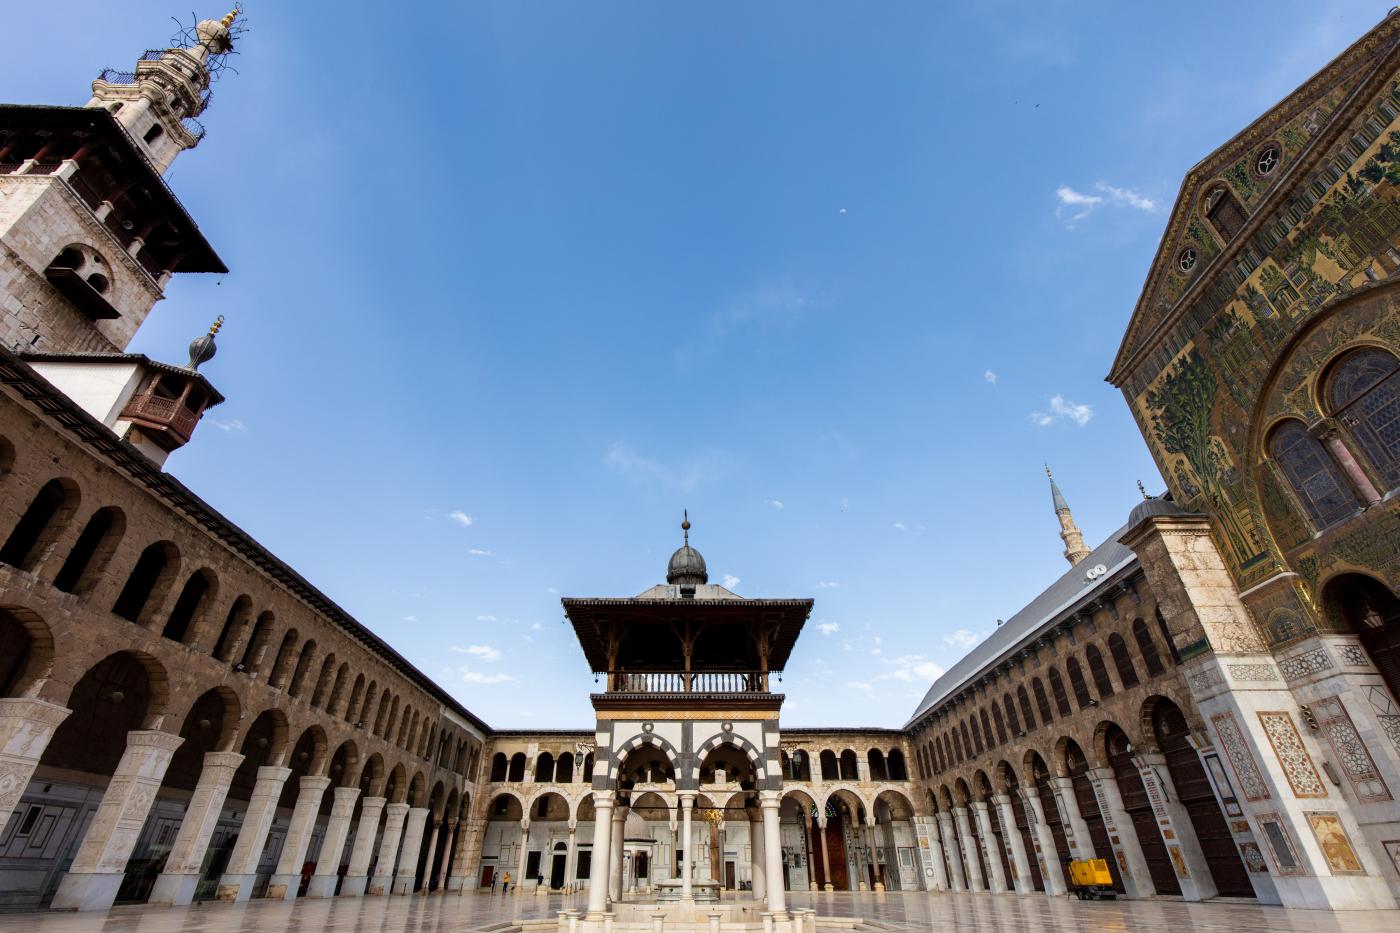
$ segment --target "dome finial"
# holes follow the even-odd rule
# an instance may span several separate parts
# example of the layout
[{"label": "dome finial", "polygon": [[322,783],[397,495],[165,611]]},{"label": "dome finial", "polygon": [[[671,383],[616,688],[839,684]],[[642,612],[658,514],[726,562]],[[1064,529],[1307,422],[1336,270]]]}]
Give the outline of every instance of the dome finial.
[{"label": "dome finial", "polygon": [[219,315],[211,326],[207,334],[195,339],[189,346],[189,361],[187,368],[191,370],[197,370],[198,366],[213,358],[217,351],[214,338],[221,328],[225,320],[223,315]]},{"label": "dome finial", "polygon": [[236,7],[222,18],[221,23],[226,29],[232,26],[240,10]]},{"label": "dome finial", "polygon": [[1137,487],[1144,500],[1151,498],[1149,494],[1148,494],[1142,481],[1139,479],[1137,482]]},{"label": "dome finial", "polygon": [[688,509],[683,510],[683,520],[681,527],[683,531],[684,545],[688,546],[688,533],[691,527],[691,525],[688,519]]}]

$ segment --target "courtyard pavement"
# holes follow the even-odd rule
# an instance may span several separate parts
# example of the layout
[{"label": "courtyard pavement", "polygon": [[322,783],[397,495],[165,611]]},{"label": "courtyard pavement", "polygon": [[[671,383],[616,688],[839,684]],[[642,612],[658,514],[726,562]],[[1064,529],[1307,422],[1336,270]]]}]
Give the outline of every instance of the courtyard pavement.
[{"label": "courtyard pavement", "polygon": [[[1263,907],[1247,902],[1186,903],[1172,900],[1092,902],[1031,896],[976,894],[791,894],[791,907],[816,907],[819,917],[861,918],[884,930],[956,930],[960,933],[1182,933],[1185,929],[1202,933],[1394,933],[1400,929],[1400,911],[1330,912]],[[92,913],[40,913],[0,915],[0,933],[98,933],[199,931],[203,933],[273,933],[277,931],[330,931],[334,933],[387,933],[471,931],[513,921],[549,918],[564,907],[582,908],[583,896],[506,896],[498,894],[318,899],[302,899],[290,903],[259,900],[237,905],[211,903],[183,908],[133,906]]]}]

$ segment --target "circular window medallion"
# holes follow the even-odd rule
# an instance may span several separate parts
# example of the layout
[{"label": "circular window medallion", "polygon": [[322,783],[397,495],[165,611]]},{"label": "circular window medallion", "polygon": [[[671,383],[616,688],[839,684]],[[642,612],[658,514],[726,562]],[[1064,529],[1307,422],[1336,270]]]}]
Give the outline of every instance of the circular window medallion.
[{"label": "circular window medallion", "polygon": [[1184,272],[1188,272],[1192,270],[1196,264],[1197,260],[1197,254],[1194,248],[1189,247],[1181,251],[1177,258],[1177,265],[1180,271]]},{"label": "circular window medallion", "polygon": [[646,733],[652,733],[654,729],[654,724],[651,722],[644,722],[642,725],[642,730]]},{"label": "circular window medallion", "polygon": [[726,733],[732,733],[734,727],[732,722],[723,722],[721,725],[721,729]]},{"label": "circular window medallion", "polygon": [[1256,155],[1255,170],[1259,175],[1264,176],[1271,174],[1277,167],[1281,160],[1281,152],[1279,146],[1275,144],[1269,144]]}]

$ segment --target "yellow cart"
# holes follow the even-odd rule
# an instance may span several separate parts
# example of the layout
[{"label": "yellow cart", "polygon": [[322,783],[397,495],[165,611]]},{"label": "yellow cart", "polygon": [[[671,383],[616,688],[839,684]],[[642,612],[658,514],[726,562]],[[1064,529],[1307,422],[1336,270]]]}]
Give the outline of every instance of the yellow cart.
[{"label": "yellow cart", "polygon": [[1068,868],[1070,891],[1081,900],[1092,899],[1117,899],[1107,861],[1103,859],[1069,861]]}]

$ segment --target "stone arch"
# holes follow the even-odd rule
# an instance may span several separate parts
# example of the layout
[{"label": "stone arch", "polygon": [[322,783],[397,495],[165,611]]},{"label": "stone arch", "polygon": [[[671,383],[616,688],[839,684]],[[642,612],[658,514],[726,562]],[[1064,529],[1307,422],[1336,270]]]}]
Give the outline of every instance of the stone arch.
[{"label": "stone arch", "polygon": [[743,736],[722,732],[709,738],[696,750],[695,759],[701,762],[713,749],[726,745],[736,747],[746,755],[754,766],[760,777],[766,776],[763,756],[761,752],[753,743]]},{"label": "stone arch", "polygon": [[163,604],[165,596],[180,574],[181,556],[179,550],[173,542],[162,540],[150,544],[140,553],[112,607],[112,614],[147,628],[152,623],[154,614]]},{"label": "stone arch", "polygon": [[244,648],[242,656],[234,670],[256,677],[261,671],[266,659],[267,650],[271,642],[276,621],[274,613],[270,610],[266,610],[258,615]]},{"label": "stone arch", "polygon": [[341,742],[336,748],[326,772],[332,781],[332,786],[341,787],[352,787],[358,785],[362,758],[358,745],[354,740],[347,739]]},{"label": "stone arch", "polygon": [[355,715],[357,714],[359,705],[363,697],[366,681],[365,674],[359,673],[355,679],[347,701],[341,710],[336,711],[336,715],[341,716],[345,721],[353,724]]},{"label": "stone arch", "polygon": [[241,594],[231,602],[223,627],[212,651],[215,660],[225,663],[232,664],[242,648],[242,642],[252,623],[253,615],[253,607],[251,599],[247,594]]},{"label": "stone arch", "polygon": [[219,583],[217,575],[209,567],[201,567],[189,575],[161,629],[162,637],[184,644],[194,644],[201,638],[206,627],[210,608],[218,599]]},{"label": "stone arch", "polygon": [[442,780],[438,780],[433,785],[428,797],[428,804],[432,820],[435,822],[441,818],[445,807],[447,795],[447,788]]},{"label": "stone arch", "polygon": [[360,782],[362,794],[366,796],[381,796],[384,791],[388,775],[384,763],[382,755],[376,752],[367,758],[361,770]]},{"label": "stone arch", "polygon": [[43,561],[73,517],[81,501],[81,493],[76,482],[68,477],[56,477],[45,482],[34,495],[0,547],[0,562],[31,572]]},{"label": "stone arch", "polygon": [[[782,792],[782,800],[790,798],[803,801],[802,805],[802,812],[810,819],[812,813],[817,810],[818,805],[816,799],[810,791],[804,788],[794,787],[785,787]],[[824,813],[821,822],[825,822]]]},{"label": "stone arch", "polygon": [[[902,789],[889,787],[878,790],[872,802],[871,812],[875,811],[875,805],[883,803],[889,810],[892,819],[898,819],[911,820],[916,813],[916,805]],[[898,808],[892,804],[899,804]]]},{"label": "stone arch", "polygon": [[411,807],[420,808],[426,806],[428,789],[426,777],[422,771],[417,771],[409,783],[407,801]]},{"label": "stone arch", "polygon": [[996,792],[1010,794],[1016,792],[1019,788],[1019,784],[1015,769],[1006,759],[1001,759],[993,768],[993,786]]},{"label": "stone arch", "polygon": [[303,730],[293,747],[293,756],[299,760],[293,762],[294,767],[303,768],[306,775],[321,775],[329,765],[329,750],[326,732],[318,725],[312,725]]},{"label": "stone arch", "polygon": [[[154,730],[160,728],[166,718],[171,700],[169,677],[163,665],[152,655],[132,648],[110,654],[87,669],[89,674],[99,665],[109,660],[121,657],[127,658],[141,666],[146,675],[149,694],[149,700],[145,714],[141,722],[141,728]],[[72,709],[72,698],[71,693],[63,699],[62,703]]]},{"label": "stone arch", "polygon": [[219,734],[215,739],[213,751],[228,751],[233,750],[240,731],[243,715],[241,704],[236,693],[227,685],[218,685],[193,698],[183,710],[175,711],[171,718],[183,721],[207,698],[216,698],[221,715]]},{"label": "stone arch", "polygon": [[281,710],[275,707],[263,711],[253,718],[244,732],[241,743],[245,756],[249,755],[249,744],[263,751],[265,762],[270,766],[284,766],[291,749],[289,743],[289,723],[285,713]]},{"label": "stone arch", "polygon": [[338,658],[333,651],[328,653],[322,662],[315,686],[310,699],[310,706],[314,709],[321,708],[329,698],[338,664]]},{"label": "stone arch", "polygon": [[[615,746],[614,762],[621,762],[634,751],[644,745],[650,745],[655,747],[663,753],[673,769],[677,767],[680,755],[677,749],[666,739],[653,733],[641,732],[631,737],[619,745]],[[616,777],[616,766],[611,770],[610,777]],[[697,757],[703,757],[703,752],[697,752]]]},{"label": "stone arch", "polygon": [[390,802],[399,803],[405,802],[409,791],[409,784],[406,769],[402,763],[396,763],[389,773],[384,793]]},{"label": "stone arch", "polygon": [[529,801],[519,792],[512,788],[500,788],[493,793],[488,804],[488,814],[496,809],[495,804],[502,798],[513,800],[522,817],[528,812]]},{"label": "stone arch", "polygon": [[274,657],[273,665],[268,677],[268,685],[275,689],[281,689],[286,683],[290,675],[290,669],[292,665],[292,659],[300,641],[300,637],[297,629],[293,626],[284,633]]},{"label": "stone arch", "polygon": [[821,805],[823,812],[828,805],[836,801],[843,801],[847,803],[851,810],[853,816],[859,815],[863,825],[866,818],[873,813],[873,802],[862,797],[858,789],[850,784],[839,784],[826,789]]},{"label": "stone arch", "polygon": [[1107,745],[1107,737],[1111,729],[1117,729],[1123,733],[1134,746],[1142,746],[1137,731],[1141,724],[1129,722],[1131,729],[1113,720],[1105,718],[1097,723],[1089,741],[1080,745],[1094,768],[1103,768],[1112,766]]},{"label": "stone arch", "polygon": [[298,653],[297,661],[288,685],[288,696],[293,697],[299,697],[304,693],[306,681],[312,665],[316,659],[317,644],[314,639],[308,638],[302,645]]},{"label": "stone arch", "polygon": [[984,769],[979,768],[974,773],[972,777],[971,789],[973,794],[973,800],[980,802],[989,802],[993,792],[992,782]]},{"label": "stone arch", "polygon": [[36,612],[20,607],[0,607],[0,697],[36,697],[53,671],[55,656],[55,642],[50,628]]},{"label": "stone arch", "polygon": [[[571,818],[574,809],[571,800],[557,789],[545,788],[532,793],[524,807],[524,814],[532,820],[567,821]],[[545,809],[542,814],[539,810],[542,802]]]},{"label": "stone arch", "polygon": [[944,783],[938,787],[936,796],[937,804],[936,809],[940,812],[950,812],[954,805],[954,800],[952,792],[948,784]]},{"label": "stone arch", "polygon": [[953,787],[953,798],[955,806],[962,807],[967,807],[975,798],[973,793],[967,782],[964,778],[960,777],[955,780]]},{"label": "stone arch", "polygon": [[85,595],[91,592],[122,541],[126,528],[126,513],[117,506],[108,506],[96,510],[89,518],[52,582],[56,589],[77,595]]}]

